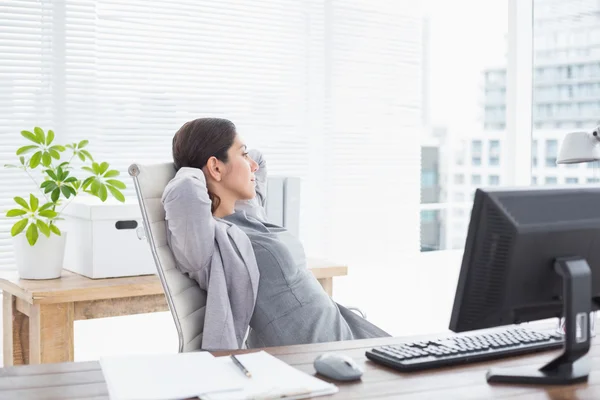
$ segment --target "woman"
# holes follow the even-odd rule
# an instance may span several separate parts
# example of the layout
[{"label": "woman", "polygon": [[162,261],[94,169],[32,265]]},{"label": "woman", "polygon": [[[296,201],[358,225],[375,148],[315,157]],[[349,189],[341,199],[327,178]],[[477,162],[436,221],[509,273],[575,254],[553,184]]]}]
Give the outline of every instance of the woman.
[{"label": "woman", "polygon": [[[255,299],[249,322],[248,347],[262,347],[390,336],[387,333],[347,309],[335,303],[327,294],[307,267],[304,250],[299,240],[285,229],[267,222],[264,207],[266,196],[267,171],[264,159],[259,152],[248,152],[233,123],[227,120],[214,118],[202,118],[185,123],[173,137],[173,157],[177,175],[165,190],[163,197],[168,228],[168,241],[180,269],[198,281],[199,285],[211,295],[213,274],[223,277],[220,282],[226,282],[228,300],[212,300],[231,306],[234,322],[244,319],[248,304]],[[257,293],[252,295],[252,281],[259,275]],[[236,337],[240,342],[240,329],[238,325]],[[240,282],[248,282],[242,289]],[[253,272],[256,267],[259,274]]]}]

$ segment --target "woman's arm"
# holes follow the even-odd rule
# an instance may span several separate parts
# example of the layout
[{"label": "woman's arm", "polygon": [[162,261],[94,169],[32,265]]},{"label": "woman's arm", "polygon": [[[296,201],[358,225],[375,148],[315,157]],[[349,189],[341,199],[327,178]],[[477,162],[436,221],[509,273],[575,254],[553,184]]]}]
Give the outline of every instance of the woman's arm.
[{"label": "woman's arm", "polygon": [[214,239],[215,235],[215,221],[211,212],[211,201],[208,194],[204,173],[200,169],[192,168],[181,168],[176,176],[167,186],[164,191],[162,200],[166,214],[165,218],[170,236],[170,246],[176,259],[186,272],[196,279],[204,290],[203,283],[206,283],[208,269],[215,247]]}]

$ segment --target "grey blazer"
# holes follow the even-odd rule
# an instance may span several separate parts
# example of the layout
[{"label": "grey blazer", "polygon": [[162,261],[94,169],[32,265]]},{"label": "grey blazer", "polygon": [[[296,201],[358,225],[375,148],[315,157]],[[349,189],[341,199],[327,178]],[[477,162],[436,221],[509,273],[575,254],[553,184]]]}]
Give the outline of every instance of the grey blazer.
[{"label": "grey blazer", "polygon": [[[201,169],[184,167],[180,169],[164,190],[162,201],[166,212],[167,242],[173,253],[179,269],[198,282],[199,287],[207,292],[207,301],[202,345],[202,349],[210,350],[242,348],[255,306],[260,276],[253,248],[246,234],[235,225],[225,220],[213,217],[204,174]],[[261,153],[254,150],[249,152],[251,157],[258,163],[259,169],[256,173],[256,187],[257,195],[253,200],[236,203],[236,210],[242,210],[258,219],[266,221],[265,205],[267,176],[266,164]]]}]

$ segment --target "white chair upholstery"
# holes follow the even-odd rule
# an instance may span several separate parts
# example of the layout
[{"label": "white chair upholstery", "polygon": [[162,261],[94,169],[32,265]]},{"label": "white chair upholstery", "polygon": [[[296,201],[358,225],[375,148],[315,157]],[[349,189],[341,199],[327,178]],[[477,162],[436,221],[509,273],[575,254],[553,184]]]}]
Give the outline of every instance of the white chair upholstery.
[{"label": "white chair upholstery", "polygon": [[195,281],[177,269],[174,257],[167,244],[165,214],[161,199],[164,189],[169,181],[174,177],[176,172],[172,163],[161,163],[163,164],[144,165],[134,164],[129,167],[129,173],[133,178],[147,238],[166,297],[169,308],[173,317],[179,338],[179,352],[197,351],[201,349],[207,295],[205,291],[201,289]]}]

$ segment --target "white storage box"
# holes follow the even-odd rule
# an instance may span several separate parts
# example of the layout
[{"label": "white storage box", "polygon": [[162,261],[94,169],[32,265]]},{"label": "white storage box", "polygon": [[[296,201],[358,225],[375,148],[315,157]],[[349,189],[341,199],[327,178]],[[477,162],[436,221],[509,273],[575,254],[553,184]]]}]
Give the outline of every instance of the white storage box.
[{"label": "white storage box", "polygon": [[156,268],[149,244],[146,239],[141,213],[137,199],[129,197],[123,204],[109,197],[105,203],[94,197],[80,195],[72,200],[66,207],[63,212],[64,221],[59,221],[58,227],[67,232],[65,255],[63,268],[91,278],[119,277],[156,274]]}]

